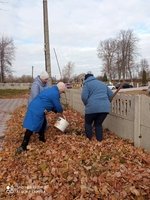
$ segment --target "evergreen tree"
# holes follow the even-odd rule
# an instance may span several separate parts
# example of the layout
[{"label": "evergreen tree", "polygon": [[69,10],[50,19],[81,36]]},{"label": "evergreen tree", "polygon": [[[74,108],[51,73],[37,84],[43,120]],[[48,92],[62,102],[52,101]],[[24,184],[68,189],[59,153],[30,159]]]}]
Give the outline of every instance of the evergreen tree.
[{"label": "evergreen tree", "polygon": [[143,68],[142,79],[142,85],[146,85],[147,81],[147,79],[146,75],[147,75],[145,70]]},{"label": "evergreen tree", "polygon": [[105,82],[109,81],[108,80],[106,73],[105,72],[102,80]]}]

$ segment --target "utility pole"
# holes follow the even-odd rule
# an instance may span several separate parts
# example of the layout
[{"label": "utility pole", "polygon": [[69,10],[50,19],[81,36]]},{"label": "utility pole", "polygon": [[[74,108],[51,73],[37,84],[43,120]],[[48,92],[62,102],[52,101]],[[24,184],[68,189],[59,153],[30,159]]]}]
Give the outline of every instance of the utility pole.
[{"label": "utility pole", "polygon": [[33,81],[33,76],[34,66],[32,66],[32,79]]},{"label": "utility pole", "polygon": [[48,13],[47,0],[43,0],[43,10],[44,26],[44,44],[45,60],[45,68],[48,73],[50,77],[50,84],[52,84],[51,69],[50,54],[49,39],[49,34],[48,19]]}]

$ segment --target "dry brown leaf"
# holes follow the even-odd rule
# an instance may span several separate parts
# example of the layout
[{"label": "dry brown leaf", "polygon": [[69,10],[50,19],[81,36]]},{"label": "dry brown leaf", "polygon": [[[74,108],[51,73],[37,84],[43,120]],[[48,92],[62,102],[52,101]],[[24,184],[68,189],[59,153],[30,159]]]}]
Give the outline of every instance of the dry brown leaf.
[{"label": "dry brown leaf", "polygon": [[40,196],[38,196],[34,199],[37,200],[42,200],[44,199]]},{"label": "dry brown leaf", "polygon": [[140,196],[140,192],[134,187],[136,186],[134,186],[130,187],[130,189],[131,193],[137,196]]}]

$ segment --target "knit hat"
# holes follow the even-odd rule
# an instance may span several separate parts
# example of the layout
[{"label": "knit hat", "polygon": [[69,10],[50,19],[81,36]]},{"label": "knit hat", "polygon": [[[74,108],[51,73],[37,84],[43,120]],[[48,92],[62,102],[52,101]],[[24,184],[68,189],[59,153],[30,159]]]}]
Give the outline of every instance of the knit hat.
[{"label": "knit hat", "polygon": [[93,74],[88,72],[85,76],[84,80],[85,80],[89,77],[94,75]]},{"label": "knit hat", "polygon": [[42,71],[40,75],[40,79],[43,80],[48,79],[49,78],[49,74],[45,71]]},{"label": "knit hat", "polygon": [[66,88],[67,90],[65,83],[61,82],[60,82],[56,84],[58,85],[57,86],[60,92],[65,92]]}]

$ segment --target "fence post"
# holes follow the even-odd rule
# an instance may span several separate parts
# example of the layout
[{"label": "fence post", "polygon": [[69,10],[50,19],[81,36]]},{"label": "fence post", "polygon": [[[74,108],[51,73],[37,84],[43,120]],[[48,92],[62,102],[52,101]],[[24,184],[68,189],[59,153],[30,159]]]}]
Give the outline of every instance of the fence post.
[{"label": "fence post", "polygon": [[140,119],[141,112],[141,97],[140,95],[136,95],[135,97],[135,101],[134,110],[135,110],[134,115],[134,144],[136,147],[140,147],[141,145],[141,127],[140,123],[141,125],[141,117]]}]

